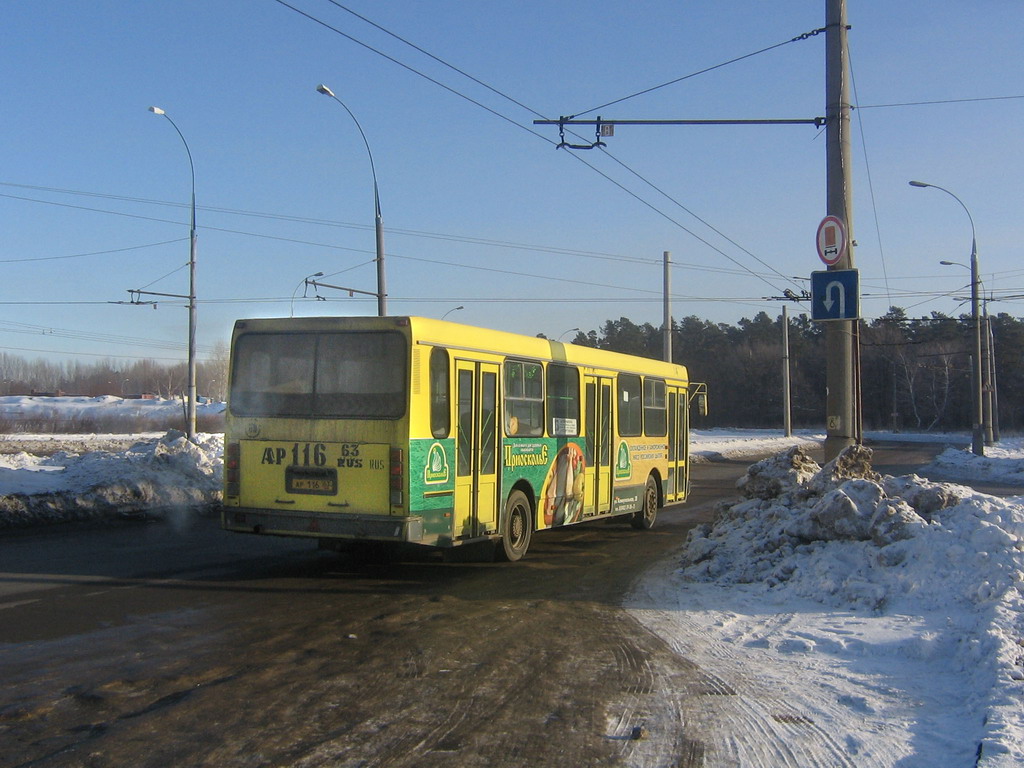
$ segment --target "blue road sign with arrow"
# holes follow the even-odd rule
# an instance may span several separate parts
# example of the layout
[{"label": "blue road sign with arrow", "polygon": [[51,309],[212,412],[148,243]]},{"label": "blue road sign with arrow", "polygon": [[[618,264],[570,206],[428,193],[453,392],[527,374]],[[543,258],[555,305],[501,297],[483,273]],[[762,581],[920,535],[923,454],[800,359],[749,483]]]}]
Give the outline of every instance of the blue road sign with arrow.
[{"label": "blue road sign with arrow", "polygon": [[859,319],[859,272],[855,269],[842,270],[816,271],[811,273],[812,320],[818,321]]}]

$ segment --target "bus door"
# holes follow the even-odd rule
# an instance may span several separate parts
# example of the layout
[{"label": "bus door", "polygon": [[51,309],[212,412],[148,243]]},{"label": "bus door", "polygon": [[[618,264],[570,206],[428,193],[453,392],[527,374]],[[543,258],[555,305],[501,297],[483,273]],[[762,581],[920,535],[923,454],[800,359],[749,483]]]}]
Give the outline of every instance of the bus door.
[{"label": "bus door", "polygon": [[456,420],[456,474],[454,539],[474,538],[497,530],[498,480],[498,443],[497,416],[498,364],[460,360],[456,362],[457,411]]},{"label": "bus door", "polygon": [[611,463],[613,435],[612,428],[612,382],[611,378],[586,375],[584,379],[585,393],[585,455],[584,516],[610,512],[613,475]]},{"label": "bus door", "polygon": [[669,430],[668,439],[668,463],[669,481],[666,485],[666,500],[683,501],[688,493],[688,407],[687,390],[669,386],[667,391],[669,412],[668,417]]}]

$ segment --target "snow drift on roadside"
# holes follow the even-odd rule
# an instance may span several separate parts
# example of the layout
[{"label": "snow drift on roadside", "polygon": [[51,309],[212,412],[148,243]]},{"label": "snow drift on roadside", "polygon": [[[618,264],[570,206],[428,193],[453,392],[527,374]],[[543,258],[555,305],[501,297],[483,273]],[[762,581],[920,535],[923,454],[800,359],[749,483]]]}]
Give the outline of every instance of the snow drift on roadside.
[{"label": "snow drift on roadside", "polygon": [[1024,462],[1020,458],[1024,441],[1020,438],[1008,438],[995,445],[985,447],[985,456],[977,456],[969,452],[950,447],[934,459],[932,463],[921,469],[934,476],[986,482],[996,482],[1007,485],[1024,485]]},{"label": "snow drift on roadside", "polygon": [[693,462],[702,462],[724,458],[732,458],[765,454],[783,450],[793,445],[802,445],[809,448],[820,445],[824,437],[822,433],[805,430],[801,430],[789,438],[769,430],[712,428],[714,429],[690,430],[690,457]]},{"label": "snow drift on roadside", "polygon": [[[931,482],[915,476],[881,478],[870,469],[870,449],[854,446],[822,469],[798,447],[752,465],[738,484],[747,499],[718,509],[715,522],[694,528],[683,551],[681,577],[685,580],[747,586],[746,590],[763,593],[766,604],[808,598],[840,610],[862,611],[868,616],[942,614],[932,625],[946,629],[911,642],[903,650],[912,655],[934,655],[935,661],[963,675],[970,691],[960,715],[977,724],[981,765],[1024,765],[1024,599],[1024,508],[1018,499],[1003,499],[977,493],[963,486]],[[870,642],[860,639],[845,650],[841,643],[829,647],[828,653],[873,654]]]},{"label": "snow drift on roadside", "polygon": [[220,501],[223,445],[223,435],[198,433],[195,443],[189,442],[183,433],[172,430],[161,437],[141,440],[122,452],[61,450],[44,457],[21,453],[0,456],[0,529],[68,520],[82,520],[173,508],[205,507]]}]

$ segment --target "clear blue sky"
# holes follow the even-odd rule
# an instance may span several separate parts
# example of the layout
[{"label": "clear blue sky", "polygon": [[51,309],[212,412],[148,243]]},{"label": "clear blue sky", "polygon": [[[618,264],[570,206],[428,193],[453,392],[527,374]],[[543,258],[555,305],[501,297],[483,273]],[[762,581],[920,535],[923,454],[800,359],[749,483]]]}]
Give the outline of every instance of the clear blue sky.
[{"label": "clear blue sky", "polygon": [[[187,294],[189,166],[183,145],[168,121],[147,111],[150,104],[164,108],[186,138],[195,163],[198,216],[199,350],[203,359],[239,317],[376,313],[375,300],[323,289],[324,303],[302,298],[302,278],[321,270],[333,284],[375,291],[372,183],[366,148],[343,108],[314,89],[327,83],[359,118],[376,165],[385,229],[390,313],[440,316],[482,326],[560,337],[570,328],[596,329],[609,317],[661,324],[661,253],[673,253],[674,314],[731,323],[782,306],[762,298],[806,287],[810,272],[822,268],[815,251],[814,232],[825,211],[825,136],[815,127],[619,127],[604,153],[556,150],[557,128],[532,125],[534,117],[576,114],[823,27],[825,0],[677,0],[524,2],[288,0],[322,25],[273,0],[88,1],[3,3],[0,204],[0,349],[23,356],[91,362],[104,357],[184,359],[187,318],[183,300],[162,300],[157,309],[119,305],[131,288]],[[1024,85],[1024,4],[1017,0],[913,1],[848,0],[854,82],[854,233],[868,319],[897,304],[913,315],[965,312],[968,272],[937,262],[969,260],[971,225],[956,201],[938,190],[908,187],[914,178],[946,187],[963,200],[975,220],[984,286],[1002,300],[991,308],[1019,316],[1024,280],[1021,247],[1023,100]],[[824,36],[819,34],[597,111],[604,118],[812,118],[824,114]],[[338,7],[342,5],[519,102],[515,104]],[[878,105],[987,99],[911,106]]]}]

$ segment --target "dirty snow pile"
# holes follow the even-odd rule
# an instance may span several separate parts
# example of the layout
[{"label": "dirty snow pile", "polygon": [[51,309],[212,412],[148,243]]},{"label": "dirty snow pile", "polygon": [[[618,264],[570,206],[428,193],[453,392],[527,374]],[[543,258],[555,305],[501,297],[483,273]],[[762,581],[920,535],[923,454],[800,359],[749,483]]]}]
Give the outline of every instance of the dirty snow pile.
[{"label": "dirty snow pile", "polygon": [[[766,707],[765,719],[791,725],[800,718],[835,730],[836,735],[824,751],[788,733],[777,734],[802,764],[914,765],[929,766],[1024,766],[1024,497],[1005,499],[978,493],[964,486],[931,482],[918,476],[880,477],[870,469],[870,449],[854,445],[822,469],[798,446],[752,465],[738,484],[745,499],[716,509],[715,521],[692,530],[675,573],[660,574],[678,593],[671,599],[665,586],[644,585],[635,603],[660,606],[661,610],[639,610],[639,618],[668,639],[689,638],[688,658],[754,690],[744,691]],[[762,746],[734,744],[732,758],[746,765]],[[949,449],[945,467],[982,461],[961,450]],[[1002,472],[1003,479],[1020,470],[1020,454]],[[771,668],[777,673],[753,685],[758,670]],[[779,718],[797,706],[796,720]],[[669,608],[683,613],[667,619]]]},{"label": "dirty snow pile", "polygon": [[143,513],[151,514],[178,508],[201,508],[219,502],[221,493],[223,435],[198,433],[194,444],[182,432],[172,430],[161,436],[143,437],[124,451],[88,450],[89,441],[51,437],[51,446],[64,445],[47,457],[24,453],[0,455],[0,530],[51,522],[94,519]]}]

